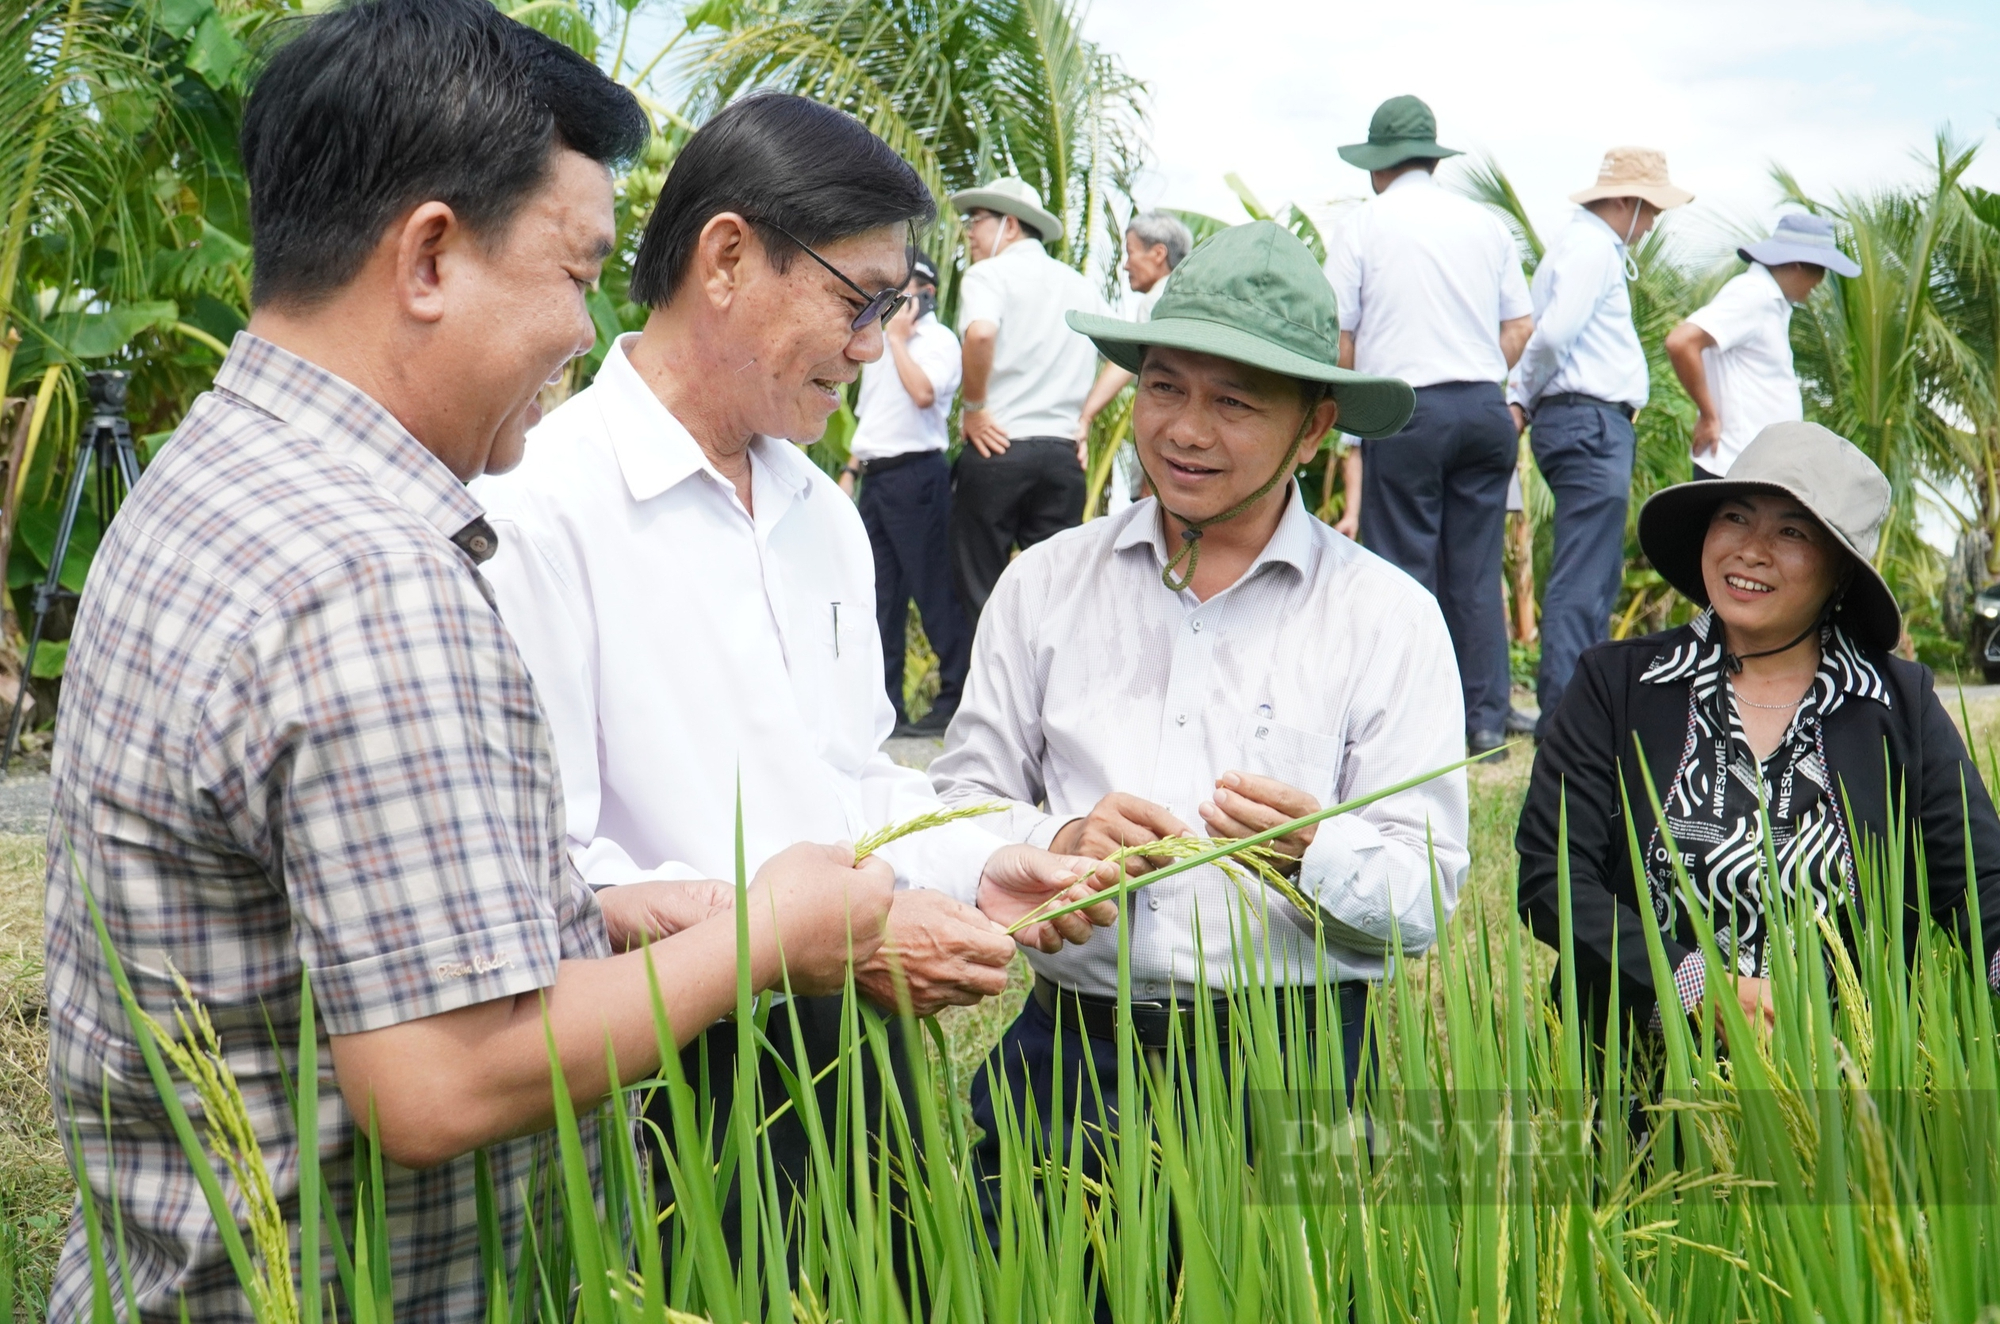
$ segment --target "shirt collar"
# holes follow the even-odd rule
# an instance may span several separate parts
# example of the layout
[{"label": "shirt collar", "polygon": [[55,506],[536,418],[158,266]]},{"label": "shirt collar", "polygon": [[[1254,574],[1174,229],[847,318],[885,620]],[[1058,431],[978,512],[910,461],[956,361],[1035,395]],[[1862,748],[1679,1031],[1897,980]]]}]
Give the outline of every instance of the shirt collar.
[{"label": "shirt collar", "polygon": [[1433,186],[1436,182],[1431,172],[1420,169],[1411,169],[1399,175],[1383,190],[1384,194],[1408,187]]},{"label": "shirt collar", "polygon": [[1762,288],[1762,292],[1769,298],[1789,306],[1789,301],[1768,268],[1762,263],[1752,261],[1746,273]]},{"label": "shirt collar", "polygon": [[[1291,566],[1303,575],[1311,575],[1319,548],[1312,527],[1314,519],[1306,510],[1294,482],[1289,500],[1276,529],[1239,582],[1246,581],[1266,564],[1278,563]],[[1123,513],[1126,522],[1113,539],[1113,552],[1120,553],[1141,546],[1152,549],[1157,566],[1165,566],[1169,555],[1157,499],[1150,497],[1136,503]]]},{"label": "shirt collar", "polygon": [[1607,236],[1622,250],[1626,247],[1623,237],[1599,215],[1587,208],[1579,207],[1578,223],[1590,223]]},{"label": "shirt collar", "polygon": [[477,563],[487,560],[498,546],[482,507],[448,466],[415,438],[383,405],[349,382],[295,354],[246,331],[238,333],[214,381],[214,389],[294,427],[333,454],[358,468],[378,487],[462,548]]},{"label": "shirt collar", "polygon": [[[1832,712],[1846,696],[1870,699],[1890,708],[1891,696],[1879,670],[1860,651],[1846,631],[1838,624],[1828,627],[1822,635],[1822,658],[1815,687],[1822,693],[1821,714]],[[1690,637],[1668,645],[1655,655],[1641,676],[1641,683],[1667,684],[1712,674],[1719,678],[1722,664],[1722,644],[1712,608],[1705,608],[1686,628]]]},{"label": "shirt collar", "polygon": [[1048,257],[1043,242],[1024,234],[988,260],[999,260],[1013,257],[1017,260],[1032,257]]},{"label": "shirt collar", "polygon": [[[641,333],[633,332],[615,338],[592,384],[598,392],[612,448],[633,501],[641,503],[660,495],[696,473],[706,472],[727,486],[729,480],[716,469],[687,428],[670,412],[631,364],[626,349]],[[799,500],[811,495],[813,465],[793,443],[759,435],[751,444],[752,457],[763,460],[769,476]]]}]

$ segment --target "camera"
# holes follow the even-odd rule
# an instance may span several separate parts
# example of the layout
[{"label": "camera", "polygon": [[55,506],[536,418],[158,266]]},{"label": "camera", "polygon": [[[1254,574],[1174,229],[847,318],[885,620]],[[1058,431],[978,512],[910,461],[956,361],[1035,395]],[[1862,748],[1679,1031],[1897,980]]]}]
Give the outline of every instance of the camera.
[{"label": "camera", "polygon": [[93,370],[85,374],[88,394],[94,415],[98,417],[113,416],[122,418],[126,411],[130,373],[120,370]]}]

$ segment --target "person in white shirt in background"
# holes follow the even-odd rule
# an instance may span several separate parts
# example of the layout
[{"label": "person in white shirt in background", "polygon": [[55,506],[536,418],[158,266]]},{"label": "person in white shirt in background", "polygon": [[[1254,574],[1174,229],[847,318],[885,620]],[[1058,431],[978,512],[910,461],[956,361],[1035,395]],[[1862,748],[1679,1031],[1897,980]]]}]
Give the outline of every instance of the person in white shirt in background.
[{"label": "person in white shirt in background", "polygon": [[1510,381],[1509,401],[1517,431],[1534,421],[1530,440],[1537,467],[1555,495],[1554,556],[1541,603],[1537,737],[1545,732],[1582,651],[1608,637],[1609,620],[1622,581],[1626,520],[1636,442],[1633,419],[1649,398],[1649,367],[1633,323],[1627,279],[1637,274],[1630,248],[1651,231],[1662,211],[1684,205],[1694,196],[1670,182],[1664,154],[1644,147],[1614,147],[1602,159],[1596,184],[1570,196],[1582,209],[1543,255],[1532,282],[1535,326]]},{"label": "person in white shirt in background", "polygon": [[1087,277],[1051,256],[1044,245],[1061,240],[1061,220],[1043,208],[1038,192],[1018,177],[1005,177],[984,187],[954,193],[949,200],[963,215],[970,266],[959,287],[959,322],[963,345],[961,429],[966,440],[954,467],[951,540],[961,604],[974,628],[988,596],[1012,555],[1082,521],[1085,492],[1084,448],[1075,440],[1081,411],[1097,370],[1097,356],[1088,341],[1069,330],[1063,319],[1069,311],[1102,312],[1105,303]]},{"label": "person in white shirt in background", "polygon": [[[554,735],[572,857],[594,889],[646,879],[686,880],[690,918],[733,903],[738,816],[749,870],[797,840],[843,841],[939,808],[928,779],[880,752],[892,725],[875,619],[872,552],[855,508],[799,448],[822,433],[846,382],[883,351],[882,322],[899,308],[911,222],[931,220],[935,205],[914,171],[853,117],[799,97],[760,93],[731,104],[692,136],[674,163],[633,262],[631,297],[651,308],[644,331],[616,339],[591,385],[548,415],[513,473],[475,485],[500,541],[486,570]],[[898,877],[881,954],[855,970],[858,986],[877,1006],[895,1007],[901,978],[917,1015],[1001,992],[1017,944],[1002,927],[1053,895],[1084,895],[1110,868],[1005,842],[973,821],[912,836],[880,851]],[[839,1053],[839,998],[787,1001],[816,1065]],[[709,1034],[688,1049],[689,1065],[725,1088],[732,1075],[734,1034]],[[788,1125],[767,1132],[780,1170],[800,1181],[809,1159],[804,1130]],[[1089,936],[1087,925],[1023,931],[1050,949]],[[785,1092],[773,1062],[762,1063],[769,1098]],[[790,1030],[772,1026],[772,1041],[790,1048]]]},{"label": "person in white shirt in background", "polygon": [[1803,419],[1802,395],[1794,368],[1790,340],[1791,309],[1804,305],[1829,270],[1852,279],[1862,268],[1837,247],[1831,220],[1806,213],[1782,215],[1770,238],[1737,250],[1748,269],[1725,284],[1716,297],[1668,334],[1666,346],[1673,368],[1698,411],[1691,447],[1694,479],[1724,478],[1738,455],[1769,424]]},{"label": "person in white shirt in background", "polygon": [[[1193,237],[1187,226],[1176,217],[1158,210],[1135,213],[1124,234],[1125,259],[1123,266],[1133,297],[1123,307],[1134,323],[1148,320],[1166,279],[1193,248]],[[1094,419],[1135,378],[1114,363],[1105,363],[1084,405],[1077,433],[1078,443],[1086,448]],[[1114,457],[1106,513],[1117,514],[1139,497],[1142,478],[1132,442],[1128,436]]]},{"label": "person in white shirt in background", "polygon": [[1358,209],[1331,247],[1327,272],[1340,305],[1342,366],[1408,381],[1418,392],[1410,425],[1396,437],[1366,440],[1344,458],[1347,505],[1337,528],[1412,575],[1438,598],[1450,631],[1462,681],[1467,747],[1477,754],[1503,745],[1511,710],[1508,636],[1501,590],[1506,494],[1518,460],[1518,435],[1501,386],[1532,331],[1532,306],[1516,241],[1493,211],[1438,186],[1431,175],[1440,159],[1460,153],[1437,144],[1435,119],[1426,103],[1411,95],[1383,102],[1370,122],[1368,142],[1338,148],[1343,160],[1369,172],[1375,196]]},{"label": "person in white shirt in background", "polygon": [[[1407,421],[1414,397],[1406,385],[1337,368],[1339,323],[1331,291],[1308,249],[1279,225],[1264,220],[1222,231],[1187,258],[1144,325],[1096,315],[1071,318],[1113,362],[1138,375],[1133,435],[1156,495],[1027,551],[1002,575],[977,638],[965,700],[930,773],[948,804],[1002,799],[1012,807],[999,829],[1014,839],[1095,856],[1179,833],[1240,837],[1457,762],[1463,750],[1458,680],[1438,603],[1408,576],[1310,515],[1293,478],[1335,423],[1362,437],[1392,434]],[[1350,1083],[1367,1053],[1361,1036],[1367,989],[1400,953],[1422,953],[1448,918],[1467,865],[1467,785],[1462,769],[1280,841],[1317,916],[1260,896],[1247,913],[1233,883],[1211,866],[1145,887],[1128,903],[1132,1025],[1143,1047],[1163,1048],[1174,1020],[1191,1042],[1190,1002],[1253,978],[1304,990],[1308,1034],[1335,1011]],[[1020,1103],[1031,1092],[1045,1121],[1059,1075],[1065,1100],[1115,1111],[1118,947],[1104,939],[1062,954],[1031,954],[1035,992],[973,1083],[973,1119],[993,1136],[996,1080]],[[1325,1009],[1314,994],[1321,968],[1333,985]],[[997,1139],[975,1156],[991,1173]]]},{"label": "person in white shirt in background", "polygon": [[[886,356],[862,370],[855,407],[858,422],[839,485],[852,495],[860,479],[858,506],[874,555],[876,610],[886,688],[899,736],[942,736],[959,701],[969,661],[971,635],[958,601],[949,563],[950,472],[946,460],[949,411],[961,377],[960,341],[934,316],[937,268],[922,250],[911,248],[908,301],[885,328]],[[927,715],[913,724],[907,718],[903,698],[908,611],[913,600],[938,663],[941,687]]]}]

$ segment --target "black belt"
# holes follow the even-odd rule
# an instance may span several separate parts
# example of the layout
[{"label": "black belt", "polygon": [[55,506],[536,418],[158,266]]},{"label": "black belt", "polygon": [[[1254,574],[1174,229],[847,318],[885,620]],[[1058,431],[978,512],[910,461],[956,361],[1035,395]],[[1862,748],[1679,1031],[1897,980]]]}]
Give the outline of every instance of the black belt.
[{"label": "black belt", "polygon": [[[1031,993],[1037,1004],[1064,1027],[1097,1039],[1113,1039],[1117,1036],[1118,1000],[1063,988],[1037,974]],[[1133,1001],[1130,1005],[1134,1037],[1142,1049],[1163,1050],[1168,1048],[1173,1027],[1178,1024],[1181,1043],[1192,1046],[1199,1004],[1191,1001]],[[1296,1007],[1281,989],[1276,1002],[1281,1025],[1296,1014],[1297,1023],[1308,1036],[1316,1031],[1317,999],[1313,989],[1301,987]],[[1218,1040],[1229,1034],[1230,1004],[1228,998],[1212,998],[1211,1003]],[[1344,981],[1336,986],[1343,1008],[1350,997],[1366,998],[1366,982]]]},{"label": "black belt", "polygon": [[1590,395],[1572,392],[1544,395],[1535,404],[1536,412],[1546,405],[1573,405],[1602,407],[1616,411],[1629,421],[1634,418],[1636,411],[1629,403],[1609,401]]},{"label": "black belt", "polygon": [[872,459],[855,460],[854,463],[864,476],[884,473],[934,456],[942,459],[943,451],[925,450]]}]

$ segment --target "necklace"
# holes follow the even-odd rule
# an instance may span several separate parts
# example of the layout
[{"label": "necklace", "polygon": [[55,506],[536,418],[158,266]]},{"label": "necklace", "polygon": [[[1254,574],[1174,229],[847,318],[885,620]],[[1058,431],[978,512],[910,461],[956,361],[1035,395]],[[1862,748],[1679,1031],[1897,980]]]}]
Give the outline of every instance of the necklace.
[{"label": "necklace", "polygon": [[1747,700],[1733,684],[1730,688],[1734,702],[1757,709],[1783,711],[1795,709],[1801,705],[1812,690],[1812,684],[1809,682],[1808,689],[1797,698],[1789,702],[1780,704],[1770,704]]}]

